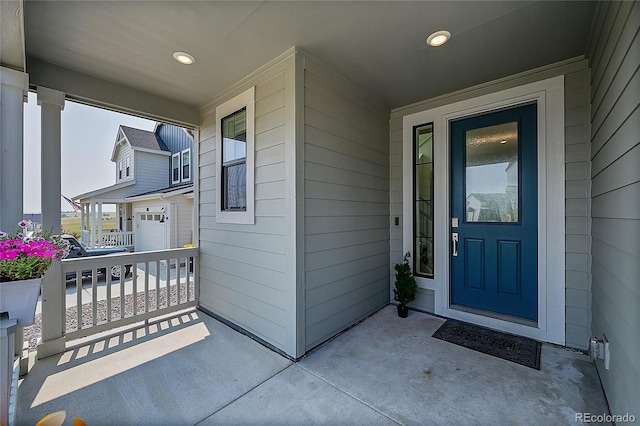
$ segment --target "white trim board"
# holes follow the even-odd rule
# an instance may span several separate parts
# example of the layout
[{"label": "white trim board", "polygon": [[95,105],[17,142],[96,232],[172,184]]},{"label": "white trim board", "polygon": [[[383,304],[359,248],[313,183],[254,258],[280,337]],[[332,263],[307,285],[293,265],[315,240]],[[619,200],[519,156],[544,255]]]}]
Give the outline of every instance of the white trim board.
[{"label": "white trim board", "polygon": [[[434,307],[436,314],[544,341],[565,345],[565,240],[564,171],[564,75],[508,89],[404,116],[403,123],[403,252],[413,251],[413,157],[413,126],[434,122],[434,247],[434,279],[416,277],[419,287],[432,290],[435,294]],[[538,123],[538,318],[537,326],[526,325],[451,308],[449,292],[450,248],[449,235],[450,231],[449,124],[452,120],[526,103],[537,101]]]}]

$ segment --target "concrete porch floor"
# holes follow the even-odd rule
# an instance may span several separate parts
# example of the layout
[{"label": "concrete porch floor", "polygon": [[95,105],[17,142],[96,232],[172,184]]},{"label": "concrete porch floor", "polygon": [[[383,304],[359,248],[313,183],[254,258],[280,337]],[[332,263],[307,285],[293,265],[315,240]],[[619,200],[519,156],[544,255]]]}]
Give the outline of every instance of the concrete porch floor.
[{"label": "concrete porch floor", "polygon": [[430,336],[445,320],[426,314],[412,311],[407,319],[397,318],[394,306],[387,306],[376,314],[294,363],[199,311],[194,311],[129,332],[75,347],[63,354],[38,361],[20,384],[15,425],[33,425],[47,413],[67,409],[68,425],[74,417],[82,417],[90,426],[101,425],[336,424],[472,424],[477,425],[510,424],[575,424],[575,413],[605,414],[608,410],[595,367],[586,355],[551,345],[543,345],[541,371],[535,370],[435,339]]}]

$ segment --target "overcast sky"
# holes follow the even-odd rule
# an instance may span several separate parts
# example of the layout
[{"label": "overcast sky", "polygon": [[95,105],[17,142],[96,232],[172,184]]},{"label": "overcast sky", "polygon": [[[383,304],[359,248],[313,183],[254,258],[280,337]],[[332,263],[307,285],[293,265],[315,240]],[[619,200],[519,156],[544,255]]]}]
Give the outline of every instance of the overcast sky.
[{"label": "overcast sky", "polygon": [[[156,122],[67,101],[62,116],[62,156],[61,160],[62,174],[62,194],[70,198],[77,195],[115,184],[115,164],[110,160],[119,124],[146,130],[153,130]],[[25,213],[41,213],[41,178],[40,167],[41,163],[40,144],[40,108],[37,104],[36,94],[29,92],[29,102],[25,104],[24,125],[24,201],[23,205]],[[63,211],[73,210],[63,198],[60,205]],[[114,211],[113,207],[105,210]]]}]

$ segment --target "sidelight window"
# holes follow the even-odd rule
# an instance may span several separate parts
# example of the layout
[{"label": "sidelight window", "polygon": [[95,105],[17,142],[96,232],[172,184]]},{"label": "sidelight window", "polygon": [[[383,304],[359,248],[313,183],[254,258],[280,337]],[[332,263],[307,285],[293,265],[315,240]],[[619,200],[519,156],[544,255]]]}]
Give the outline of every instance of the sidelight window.
[{"label": "sidelight window", "polygon": [[433,139],[434,133],[433,122],[413,127],[414,157],[414,240],[414,274],[426,277],[433,278],[434,274],[434,214],[433,195],[434,189],[433,180]]}]

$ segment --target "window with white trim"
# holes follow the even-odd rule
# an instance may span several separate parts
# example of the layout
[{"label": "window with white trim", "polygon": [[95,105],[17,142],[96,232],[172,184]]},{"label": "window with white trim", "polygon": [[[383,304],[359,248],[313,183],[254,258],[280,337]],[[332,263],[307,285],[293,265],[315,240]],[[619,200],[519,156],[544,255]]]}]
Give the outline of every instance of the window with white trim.
[{"label": "window with white trim", "polygon": [[127,177],[130,176],[130,157],[127,157],[126,160],[126,172],[125,174]]},{"label": "window with white trim", "polygon": [[182,159],[181,163],[182,167],[181,180],[183,182],[188,182],[191,178],[191,148],[182,151],[181,153]]},{"label": "window with white trim", "polygon": [[216,192],[218,198],[216,204],[216,220],[220,223],[236,223],[251,224],[255,223],[254,208],[254,122],[255,118],[254,99],[254,87],[216,108]]},{"label": "window with white trim", "polygon": [[121,159],[118,163],[119,170],[118,171],[118,179],[122,179],[123,177],[123,162]]},{"label": "window with white trim", "polygon": [[172,155],[171,165],[172,163],[172,184],[175,184],[180,182],[180,153],[176,153]]}]

